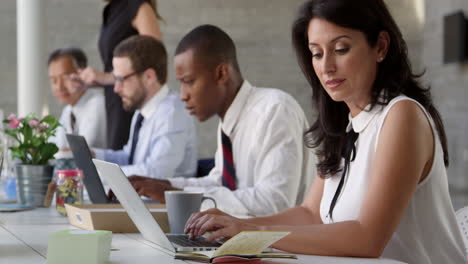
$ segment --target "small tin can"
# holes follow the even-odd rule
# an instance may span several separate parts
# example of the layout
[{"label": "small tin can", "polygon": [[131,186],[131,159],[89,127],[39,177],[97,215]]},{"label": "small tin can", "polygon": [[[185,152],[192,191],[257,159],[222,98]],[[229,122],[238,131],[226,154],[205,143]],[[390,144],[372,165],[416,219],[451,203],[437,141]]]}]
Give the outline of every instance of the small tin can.
[{"label": "small tin can", "polygon": [[83,181],[82,183],[83,174],[81,170],[57,170],[55,179],[56,183],[56,210],[62,215],[66,216],[65,204],[83,204]]}]

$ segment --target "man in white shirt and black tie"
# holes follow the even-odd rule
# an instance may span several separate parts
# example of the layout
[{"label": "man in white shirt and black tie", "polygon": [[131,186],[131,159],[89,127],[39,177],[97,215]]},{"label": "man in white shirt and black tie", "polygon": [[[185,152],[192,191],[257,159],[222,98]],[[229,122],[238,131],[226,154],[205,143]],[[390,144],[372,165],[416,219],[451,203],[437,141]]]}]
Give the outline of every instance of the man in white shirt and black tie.
[{"label": "man in white shirt and black tie", "polygon": [[223,31],[215,26],[205,25],[194,29],[183,38],[176,49],[174,61],[176,77],[181,83],[181,99],[186,102],[187,110],[203,122],[215,114],[221,118],[218,130],[218,148],[215,157],[215,166],[207,176],[200,178],[175,178],[167,180],[156,180],[143,177],[130,177],[131,182],[139,194],[164,202],[164,191],[178,189],[201,192],[215,199],[219,209],[232,214],[258,216],[273,214],[301,203],[315,174],[315,156],[304,144],[303,135],[309,126],[302,109],[291,96],[277,89],[255,87],[243,79],[238,65],[235,47],[231,38]]},{"label": "man in white shirt and black tie", "polygon": [[144,175],[152,178],[165,179],[176,177],[191,177],[195,175],[197,163],[197,137],[194,119],[185,110],[185,105],[180,99],[178,93],[166,86],[167,72],[167,55],[166,50],[162,42],[148,36],[136,35],[123,41],[115,48],[113,56],[113,73],[115,81],[114,91],[121,97],[124,109],[128,111],[135,111],[131,124],[130,138],[122,150],[94,149],[96,158],[119,164],[126,175]]},{"label": "man in white shirt and black tie", "polygon": [[65,105],[59,121],[62,125],[57,130],[56,136],[50,140],[56,143],[61,150],[68,149],[68,143],[65,135],[68,133],[81,135],[85,137],[89,145],[93,147],[106,148],[106,118],[104,104],[104,96],[102,91],[91,89],[87,89],[77,77],[79,69],[84,69],[87,65],[87,60],[86,56],[82,50],[77,48],[63,48],[53,51],[50,55],[48,61],[48,70],[49,78],[53,95],[61,104]]}]

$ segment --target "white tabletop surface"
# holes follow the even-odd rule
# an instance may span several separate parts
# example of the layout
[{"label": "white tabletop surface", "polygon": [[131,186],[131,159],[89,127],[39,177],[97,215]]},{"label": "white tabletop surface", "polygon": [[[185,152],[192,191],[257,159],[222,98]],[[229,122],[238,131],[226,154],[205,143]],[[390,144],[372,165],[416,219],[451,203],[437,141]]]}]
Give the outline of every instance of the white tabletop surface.
[{"label": "white tabletop surface", "polygon": [[[0,213],[0,264],[41,264],[46,263],[47,247],[48,235],[54,232],[65,229],[77,229],[69,224],[67,218],[59,215],[54,208],[38,208],[36,209],[27,211],[10,213]],[[113,234],[112,241],[112,247],[118,251],[112,251],[110,257],[110,264],[123,264],[127,263],[132,264],[136,263],[140,264],[169,263],[190,263],[185,261],[176,260],[155,248],[139,234]],[[305,255],[298,255],[298,260],[275,260],[269,259],[261,262],[265,264],[296,264],[303,263],[312,264],[316,263],[325,264],[329,263],[338,264],[397,264],[402,262],[385,259],[369,259],[328,257]]]}]

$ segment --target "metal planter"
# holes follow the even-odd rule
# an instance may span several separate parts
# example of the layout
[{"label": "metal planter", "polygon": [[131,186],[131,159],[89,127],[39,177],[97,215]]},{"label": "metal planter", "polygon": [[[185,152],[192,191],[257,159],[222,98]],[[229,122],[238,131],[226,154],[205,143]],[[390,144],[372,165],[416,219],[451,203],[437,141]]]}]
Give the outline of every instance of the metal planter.
[{"label": "metal planter", "polygon": [[45,165],[27,165],[17,164],[15,168],[17,191],[17,197],[18,203],[22,204],[26,204],[34,206],[42,206],[48,187],[53,175],[53,166]]}]

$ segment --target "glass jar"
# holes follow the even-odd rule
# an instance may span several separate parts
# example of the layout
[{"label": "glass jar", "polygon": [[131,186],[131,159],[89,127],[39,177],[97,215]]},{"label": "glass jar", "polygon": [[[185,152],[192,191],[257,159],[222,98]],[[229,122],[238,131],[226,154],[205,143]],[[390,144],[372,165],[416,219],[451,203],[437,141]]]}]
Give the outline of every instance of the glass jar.
[{"label": "glass jar", "polygon": [[55,179],[56,185],[56,210],[62,215],[66,216],[65,204],[83,204],[83,181],[82,183],[83,174],[81,170],[57,170]]}]

